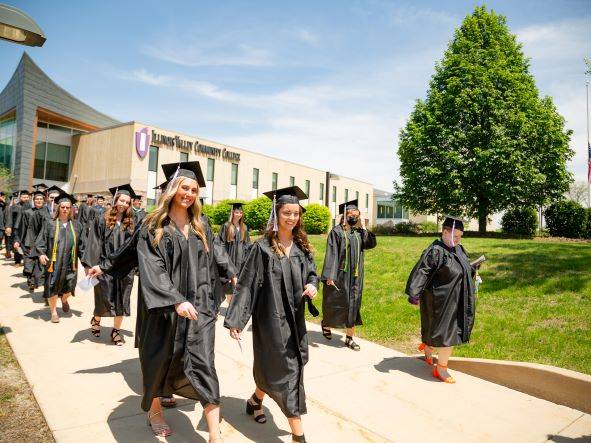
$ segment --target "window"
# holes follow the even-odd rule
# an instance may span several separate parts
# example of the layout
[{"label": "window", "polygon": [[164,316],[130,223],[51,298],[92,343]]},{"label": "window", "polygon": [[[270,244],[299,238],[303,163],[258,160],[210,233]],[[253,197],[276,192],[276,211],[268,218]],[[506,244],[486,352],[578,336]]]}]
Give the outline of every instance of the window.
[{"label": "window", "polygon": [[277,189],[278,179],[278,173],[273,172],[272,175],[272,190],[276,190]]},{"label": "window", "polygon": [[235,186],[237,185],[238,173],[238,164],[232,163],[231,168],[231,185]]},{"label": "window", "polygon": [[259,169],[257,168],[253,168],[252,184],[252,188],[258,190],[259,188]]},{"label": "window", "polygon": [[159,148],[155,146],[150,146],[149,151],[149,161],[148,170],[151,172],[157,172],[158,170],[158,160]]},{"label": "window", "polygon": [[294,186],[295,184],[295,177],[291,176],[290,177],[289,181],[290,185],[288,186]]},{"label": "window", "polygon": [[34,178],[46,180],[62,181],[63,182],[68,181],[69,165],[70,151],[70,147],[63,145],[41,141],[36,143],[34,170]]},{"label": "window", "polygon": [[309,199],[310,187],[310,182],[309,180],[305,180],[304,185],[304,191],[308,197]]},{"label": "window", "polygon": [[358,200],[358,206],[359,204],[359,191],[355,191],[355,199]]},{"label": "window", "polygon": [[210,182],[214,181],[215,163],[215,159],[208,158],[207,161],[207,176],[206,180]]},{"label": "window", "polygon": [[319,190],[319,199],[323,201],[324,201],[325,195],[324,187],[324,183],[320,183]]},{"label": "window", "polygon": [[188,162],[189,160],[189,154],[186,152],[180,152],[180,156],[179,161],[182,162]]},{"label": "window", "polygon": [[344,201],[347,202],[349,201],[349,190],[347,189],[345,189],[345,194]]},{"label": "window", "polygon": [[332,189],[332,202],[335,203],[336,203],[337,199],[337,191],[336,186],[333,186]]},{"label": "window", "polygon": [[12,170],[12,158],[16,143],[16,120],[13,116],[0,122],[0,164]]},{"label": "window", "polygon": [[367,209],[369,206],[369,194],[366,193],[365,198],[365,208]]}]

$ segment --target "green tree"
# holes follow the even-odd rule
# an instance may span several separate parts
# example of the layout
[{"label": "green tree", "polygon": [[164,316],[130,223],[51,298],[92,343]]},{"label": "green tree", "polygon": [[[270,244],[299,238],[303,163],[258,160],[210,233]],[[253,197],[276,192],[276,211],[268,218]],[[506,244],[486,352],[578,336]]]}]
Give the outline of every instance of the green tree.
[{"label": "green tree", "polygon": [[450,43],[441,62],[436,64],[425,100],[418,100],[406,126],[400,131],[399,150],[401,183],[395,183],[396,192],[403,205],[414,211],[426,213],[455,213],[478,219],[480,232],[485,232],[488,215],[506,208],[522,205],[530,207],[546,204],[559,198],[568,190],[572,177],[565,165],[573,155],[569,142],[572,131],[566,129],[563,117],[558,114],[550,97],[541,98],[529,69],[529,60],[524,56],[521,46],[507,28],[506,18],[482,6],[466,17]]},{"label": "green tree", "polygon": [[302,219],[304,230],[309,234],[325,234],[329,229],[331,218],[331,214],[329,208],[320,204],[313,203],[306,206],[306,211],[303,215]]},{"label": "green tree", "polygon": [[250,201],[244,206],[244,220],[249,229],[260,231],[265,230],[272,207],[272,202],[268,197],[263,196]]},{"label": "green tree", "polygon": [[14,182],[14,177],[10,170],[6,167],[0,164],[0,191],[5,192],[8,196],[12,191],[12,185]]}]

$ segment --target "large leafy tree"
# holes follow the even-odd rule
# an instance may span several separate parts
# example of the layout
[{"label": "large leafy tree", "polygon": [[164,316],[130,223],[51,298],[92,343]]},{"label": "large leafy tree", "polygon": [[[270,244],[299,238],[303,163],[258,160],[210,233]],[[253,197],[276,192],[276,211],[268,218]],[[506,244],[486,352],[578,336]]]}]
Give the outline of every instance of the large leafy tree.
[{"label": "large leafy tree", "polygon": [[482,6],[466,17],[450,43],[441,62],[436,64],[425,100],[418,100],[406,126],[400,131],[399,150],[401,183],[395,183],[397,197],[411,210],[430,214],[451,212],[478,219],[480,232],[485,232],[488,215],[510,207],[542,205],[560,198],[569,188],[572,177],[565,164],[573,155],[569,143],[572,131],[565,129],[564,119],[558,113],[550,97],[541,98],[529,69],[529,60],[524,56],[521,46],[507,28],[506,18]]}]

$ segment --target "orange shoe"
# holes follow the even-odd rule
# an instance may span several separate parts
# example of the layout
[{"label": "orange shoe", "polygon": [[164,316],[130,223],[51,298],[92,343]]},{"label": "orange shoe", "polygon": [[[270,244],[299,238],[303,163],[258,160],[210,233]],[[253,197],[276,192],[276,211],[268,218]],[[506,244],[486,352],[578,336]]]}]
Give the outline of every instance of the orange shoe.
[{"label": "orange shoe", "polygon": [[434,366],[433,371],[433,376],[438,379],[445,383],[452,384],[456,383],[455,379],[451,376],[446,377],[442,377],[439,372],[438,367],[440,367],[443,369],[447,370],[447,366],[441,365],[442,364],[438,364]]},{"label": "orange shoe", "polygon": [[426,343],[421,343],[418,347],[419,352],[424,352],[425,358],[425,360],[424,360],[427,365],[432,366],[433,364],[433,359],[432,355],[433,351],[434,348],[425,344]]}]

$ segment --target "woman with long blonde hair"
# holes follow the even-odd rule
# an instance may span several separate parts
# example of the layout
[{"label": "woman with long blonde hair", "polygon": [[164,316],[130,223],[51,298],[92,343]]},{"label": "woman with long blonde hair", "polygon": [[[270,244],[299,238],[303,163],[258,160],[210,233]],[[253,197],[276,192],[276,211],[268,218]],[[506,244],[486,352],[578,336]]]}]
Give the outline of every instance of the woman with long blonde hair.
[{"label": "woman with long blonde hair", "polygon": [[246,403],[246,412],[261,424],[267,422],[262,405],[265,394],[270,396],[278,405],[288,419],[293,442],[305,442],[300,415],[307,413],[303,380],[303,370],[308,358],[308,348],[305,315],[306,304],[312,315],[317,316],[318,312],[310,301],[317,295],[318,279],[310,245],[302,225],[301,217],[304,210],[298,200],[308,198],[299,187],[295,186],[265,193],[273,202],[273,208],[265,235],[254,243],[240,273],[233,300],[228,309],[224,326],[230,329],[231,337],[240,341],[242,331],[252,315],[255,392]]},{"label": "woman with long blonde hair", "polygon": [[[135,227],[134,218],[131,208],[131,200],[135,193],[129,184],[110,188],[113,198],[114,205],[112,209],[94,220],[91,224],[85,244],[85,250],[82,259],[83,265],[88,268],[98,264],[107,257],[117,251],[133,234]],[[113,328],[110,335],[112,343],[121,347],[125,342],[120,330],[124,316],[130,316],[130,298],[133,286],[134,270],[131,270],[127,275],[117,278],[107,275],[101,276],[98,283],[94,288],[95,308],[90,322],[92,335],[98,338],[101,331],[100,322],[102,317],[113,317]]]},{"label": "woman with long blonde hair", "polygon": [[204,409],[211,441],[219,440],[219,406],[220,402],[219,385],[214,362],[215,320],[215,304],[213,296],[212,279],[213,266],[212,239],[208,237],[201,220],[201,206],[198,199],[199,187],[205,185],[198,161],[162,166],[169,183],[160,198],[156,209],[147,215],[136,235],[119,251],[89,273],[92,277],[104,271],[114,274],[128,272],[137,262],[139,269],[138,319],[136,329],[136,344],[139,349],[144,389],[142,408],[148,413],[147,422],[156,436],[168,436],[173,433],[162,415],[159,397],[169,397],[174,394],[199,401]]},{"label": "woman with long blonde hair", "polygon": [[[250,240],[248,228],[244,222],[244,214],[242,202],[231,202],[231,208],[229,220],[221,226],[220,230],[215,239],[216,244],[224,248],[238,273],[239,273],[251,243]],[[230,279],[221,276],[220,278],[222,285],[222,294],[215,294],[219,305],[223,300],[223,295],[226,295],[230,304],[234,287]]]}]

